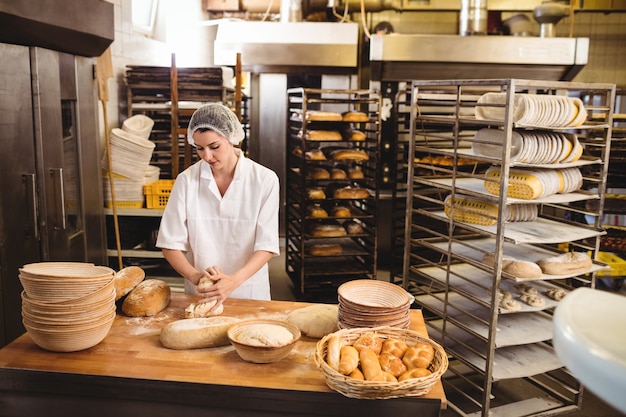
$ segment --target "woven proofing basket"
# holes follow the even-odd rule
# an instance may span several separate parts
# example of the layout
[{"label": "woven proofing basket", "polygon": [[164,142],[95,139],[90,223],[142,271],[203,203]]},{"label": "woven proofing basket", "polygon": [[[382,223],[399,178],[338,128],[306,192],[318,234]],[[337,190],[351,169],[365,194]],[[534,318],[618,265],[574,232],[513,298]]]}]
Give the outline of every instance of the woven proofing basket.
[{"label": "woven proofing basket", "polygon": [[[317,366],[324,375],[328,386],[332,389],[350,398],[363,399],[386,399],[413,396],[421,396],[427,394],[448,368],[448,359],[444,350],[440,345],[428,338],[423,336],[412,330],[383,326],[384,327],[343,329],[325,336],[317,344],[314,360]],[[379,382],[358,380],[342,374],[332,369],[326,362],[328,343],[331,337],[337,335],[341,337],[343,343],[352,345],[361,335],[372,332],[383,339],[392,338],[403,341],[410,346],[420,343],[433,345],[435,356],[429,368],[432,374],[425,377],[410,379],[400,382]]]}]

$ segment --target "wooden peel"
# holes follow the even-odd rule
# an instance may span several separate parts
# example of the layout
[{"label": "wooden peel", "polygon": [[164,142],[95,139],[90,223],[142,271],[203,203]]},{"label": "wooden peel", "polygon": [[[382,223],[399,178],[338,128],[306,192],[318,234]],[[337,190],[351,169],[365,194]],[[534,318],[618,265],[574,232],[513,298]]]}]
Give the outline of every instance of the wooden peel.
[{"label": "wooden peel", "polygon": [[105,143],[108,163],[107,174],[110,186],[113,215],[117,254],[118,258],[119,270],[123,268],[118,217],[116,203],[115,190],[113,178],[112,163],[110,141],[110,133],[108,125],[107,103],[109,99],[108,86],[108,79],[113,77],[113,72],[110,48],[107,49],[96,61],[96,68],[99,98],[103,107],[103,113],[105,136]]}]

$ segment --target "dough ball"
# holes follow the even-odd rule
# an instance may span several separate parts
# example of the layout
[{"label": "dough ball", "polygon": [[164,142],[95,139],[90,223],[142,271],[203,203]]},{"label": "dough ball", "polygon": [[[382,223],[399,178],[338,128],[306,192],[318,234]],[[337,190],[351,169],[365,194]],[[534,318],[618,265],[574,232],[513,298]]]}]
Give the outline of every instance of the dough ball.
[{"label": "dough ball", "polygon": [[335,332],[338,328],[338,308],[336,305],[324,304],[316,304],[295,310],[287,316],[287,321],[297,326],[304,335],[314,338],[321,338],[328,334]]}]

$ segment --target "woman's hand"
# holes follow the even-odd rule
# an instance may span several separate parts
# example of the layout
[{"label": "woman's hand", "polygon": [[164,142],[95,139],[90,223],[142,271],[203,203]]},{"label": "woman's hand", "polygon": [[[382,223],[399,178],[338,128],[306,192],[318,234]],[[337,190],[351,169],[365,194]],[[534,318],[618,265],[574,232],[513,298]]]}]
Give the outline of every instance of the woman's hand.
[{"label": "woman's hand", "polygon": [[213,282],[213,285],[207,286],[199,286],[197,290],[199,295],[203,298],[198,302],[203,303],[214,301],[216,302],[211,311],[215,310],[218,306],[222,304],[227,297],[236,289],[238,285],[235,279],[234,279],[229,275],[224,274],[223,270],[217,266],[211,266],[204,271]]}]

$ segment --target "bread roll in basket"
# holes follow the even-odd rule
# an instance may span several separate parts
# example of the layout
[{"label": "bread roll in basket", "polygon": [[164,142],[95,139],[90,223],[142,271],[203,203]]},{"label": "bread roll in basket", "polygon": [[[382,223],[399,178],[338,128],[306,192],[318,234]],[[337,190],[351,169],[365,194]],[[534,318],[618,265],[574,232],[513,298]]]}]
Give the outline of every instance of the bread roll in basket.
[{"label": "bread roll in basket", "polygon": [[[371,328],[355,328],[343,329],[325,336],[317,343],[314,359],[317,366],[324,375],[328,386],[347,397],[359,399],[385,399],[412,396],[421,396],[427,394],[448,368],[448,358],[442,346],[412,330],[385,326]],[[420,343],[431,344],[434,349],[434,358],[429,367],[431,374],[420,378],[413,378],[398,382],[385,382],[361,380],[344,375],[333,369],[326,361],[329,342],[334,336],[339,336],[343,345],[352,345],[360,336],[374,331],[377,336],[384,339],[391,338],[403,341],[410,346]]]}]

